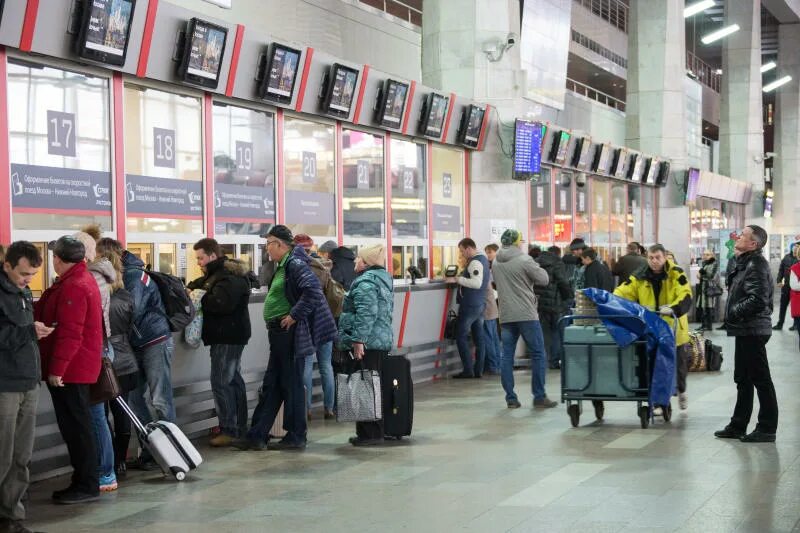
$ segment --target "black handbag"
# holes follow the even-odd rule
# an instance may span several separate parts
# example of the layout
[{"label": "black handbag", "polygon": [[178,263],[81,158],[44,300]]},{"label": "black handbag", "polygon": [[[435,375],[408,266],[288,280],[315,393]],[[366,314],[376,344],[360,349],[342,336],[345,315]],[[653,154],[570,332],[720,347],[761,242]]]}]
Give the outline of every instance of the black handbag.
[{"label": "black handbag", "polygon": [[449,310],[445,327],[444,336],[445,339],[455,340],[457,336],[457,332],[458,314],[453,310]]},{"label": "black handbag", "polygon": [[121,389],[114,371],[112,361],[107,357],[102,357],[100,373],[96,382],[90,386],[90,402],[92,405],[109,401],[114,399],[121,395]]}]

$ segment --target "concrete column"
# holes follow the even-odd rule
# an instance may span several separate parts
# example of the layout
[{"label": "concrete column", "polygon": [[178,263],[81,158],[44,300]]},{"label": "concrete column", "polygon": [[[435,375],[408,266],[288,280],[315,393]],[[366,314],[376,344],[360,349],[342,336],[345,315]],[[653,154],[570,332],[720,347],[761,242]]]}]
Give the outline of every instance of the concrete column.
[{"label": "concrete column", "polygon": [[638,0],[632,2],[629,14],[629,36],[626,120],[626,144],[645,153],[667,157],[671,163],[671,176],[667,186],[659,192],[659,241],[676,254],[679,263],[688,264],[689,212],[683,204],[682,186],[674,182],[682,180],[687,163],[686,131],[685,54],[685,24],[683,16],[684,0]]},{"label": "concrete column", "polygon": [[790,74],[793,78],[791,82],[777,89],[775,143],[776,156],[773,169],[775,197],[773,215],[773,233],[800,233],[800,165],[800,52],[800,24],[780,24],[779,29],[778,77]]},{"label": "concrete column", "polygon": [[[761,67],[761,39],[760,0],[739,0],[725,3],[725,25],[736,23],[742,28],[723,40],[723,71],[721,93],[720,133],[720,173],[753,184],[756,191],[763,191],[763,135]],[[754,209],[750,208],[746,211],[746,221],[763,224],[760,214],[756,215]]]}]

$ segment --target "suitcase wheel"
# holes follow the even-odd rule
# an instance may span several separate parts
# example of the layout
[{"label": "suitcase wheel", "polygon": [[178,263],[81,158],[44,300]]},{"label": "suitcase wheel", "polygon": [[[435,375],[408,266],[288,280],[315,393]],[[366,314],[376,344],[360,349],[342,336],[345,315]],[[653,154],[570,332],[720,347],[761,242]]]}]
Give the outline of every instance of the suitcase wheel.
[{"label": "suitcase wheel", "polygon": [[181,469],[174,467],[170,469],[172,473],[177,481],[182,481],[186,478],[186,473]]}]

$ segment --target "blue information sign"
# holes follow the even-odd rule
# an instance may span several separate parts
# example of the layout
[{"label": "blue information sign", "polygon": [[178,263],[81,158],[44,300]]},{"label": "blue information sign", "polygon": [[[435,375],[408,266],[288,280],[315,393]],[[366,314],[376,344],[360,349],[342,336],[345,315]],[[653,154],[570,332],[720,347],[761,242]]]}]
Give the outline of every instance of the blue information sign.
[{"label": "blue information sign", "polygon": [[542,127],[541,123],[517,120],[515,127],[514,172],[518,174],[539,174],[541,167],[541,159]]}]

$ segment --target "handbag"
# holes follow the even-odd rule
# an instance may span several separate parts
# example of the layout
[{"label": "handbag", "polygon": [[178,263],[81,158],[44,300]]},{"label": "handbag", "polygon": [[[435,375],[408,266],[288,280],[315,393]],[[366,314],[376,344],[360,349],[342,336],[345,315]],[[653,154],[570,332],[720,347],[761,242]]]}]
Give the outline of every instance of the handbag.
[{"label": "handbag", "polygon": [[90,402],[92,405],[109,401],[114,399],[121,395],[121,389],[114,371],[111,359],[107,357],[103,357],[101,361],[101,366],[100,373],[96,382],[90,386]]},{"label": "handbag", "polygon": [[457,332],[458,314],[453,310],[448,311],[448,313],[444,333],[444,338],[446,339],[455,340],[457,336]]},{"label": "handbag", "polygon": [[689,364],[689,372],[706,371],[705,340],[700,332],[689,332],[690,341],[689,352],[690,357]]},{"label": "handbag", "polygon": [[206,292],[205,290],[197,289],[191,292],[190,298],[196,312],[194,317],[190,323],[184,328],[184,340],[191,348],[198,348],[202,343],[202,334],[203,318],[201,301]]},{"label": "handbag", "polygon": [[367,422],[382,420],[382,395],[379,371],[364,369],[362,364],[362,368],[350,374],[336,374],[336,417],[338,422]]},{"label": "handbag", "polygon": [[721,285],[717,282],[710,282],[706,289],[706,296],[711,297],[717,297],[723,295],[723,289]]}]

